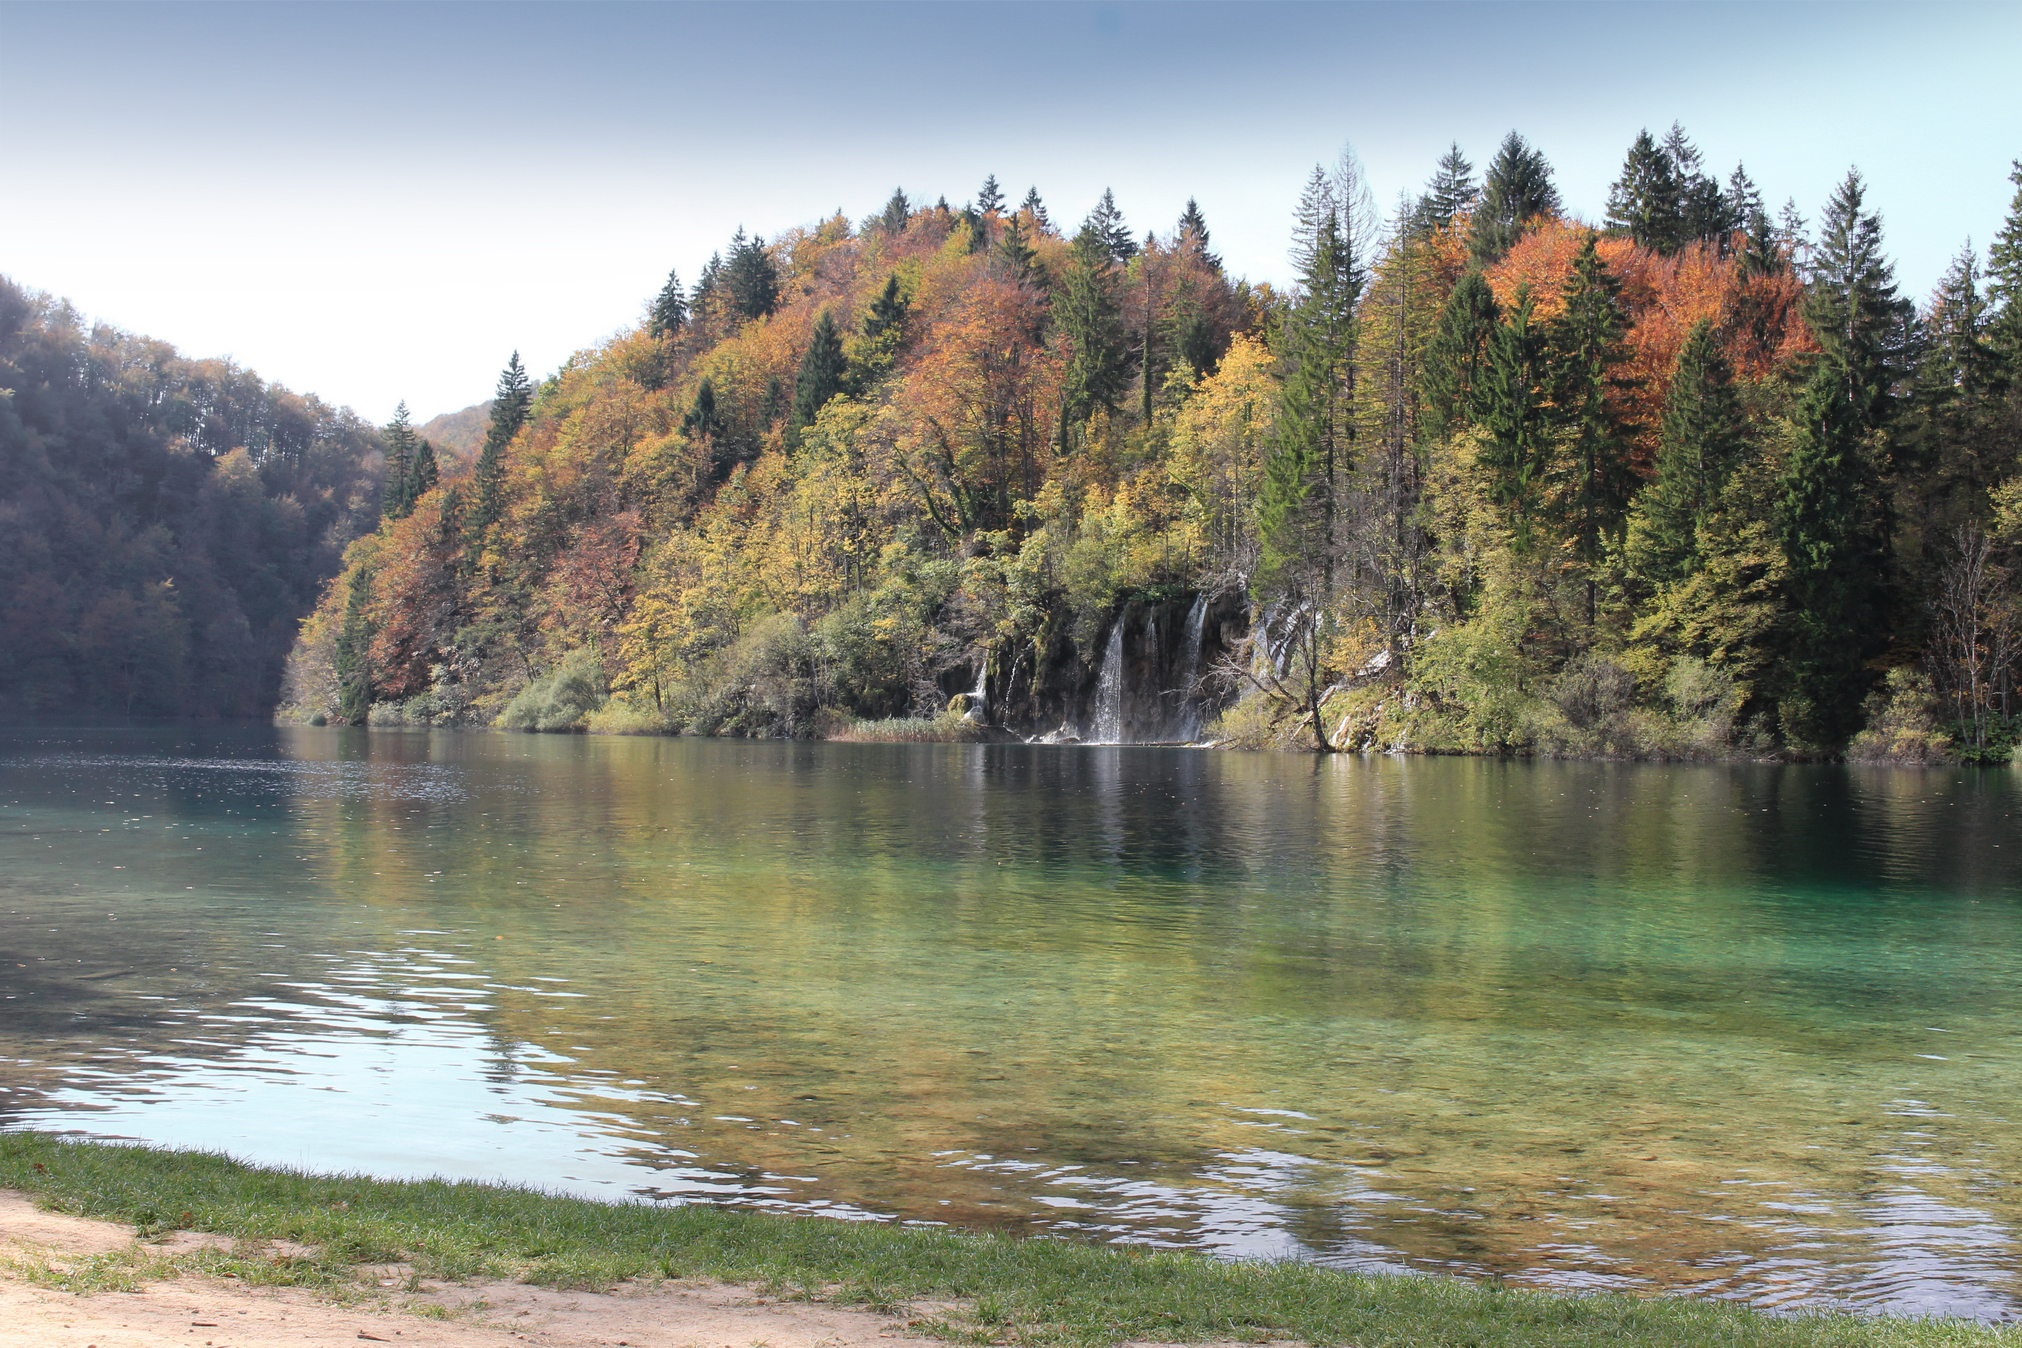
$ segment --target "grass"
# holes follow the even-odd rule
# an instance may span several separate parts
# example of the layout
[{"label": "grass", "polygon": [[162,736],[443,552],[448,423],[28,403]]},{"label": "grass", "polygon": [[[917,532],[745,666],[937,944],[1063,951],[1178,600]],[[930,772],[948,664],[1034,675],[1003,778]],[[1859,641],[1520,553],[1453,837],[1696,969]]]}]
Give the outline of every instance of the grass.
[{"label": "grass", "polygon": [[[915,1325],[919,1332],[977,1344],[1110,1345],[1124,1341],[1301,1340],[1314,1345],[1433,1348],[1720,1345],[1724,1348],[2022,1345],[2022,1332],[1964,1322],[1813,1314],[1774,1317],[1727,1303],[1520,1291],[1431,1277],[1362,1276],[1295,1262],[1229,1263],[1192,1255],[896,1225],[779,1217],[707,1207],[596,1203],[516,1187],[445,1181],[401,1182],[246,1166],[218,1154],[63,1141],[40,1133],[0,1133],[0,1185],[32,1192],[50,1209],[133,1224],[143,1236],[186,1228],[235,1238],[234,1249],[198,1253],[208,1271],[260,1283],[316,1286],[338,1294],[358,1286],[358,1265],[406,1263],[418,1279],[512,1278],[565,1288],[602,1288],[632,1278],[709,1278],[758,1285],[775,1294],[834,1301],[894,1314],[915,1300],[954,1304],[957,1309]],[[145,1246],[74,1262],[45,1274],[78,1290],[113,1289],[160,1274]],[[274,1240],[309,1248],[309,1257],[266,1258]]]}]

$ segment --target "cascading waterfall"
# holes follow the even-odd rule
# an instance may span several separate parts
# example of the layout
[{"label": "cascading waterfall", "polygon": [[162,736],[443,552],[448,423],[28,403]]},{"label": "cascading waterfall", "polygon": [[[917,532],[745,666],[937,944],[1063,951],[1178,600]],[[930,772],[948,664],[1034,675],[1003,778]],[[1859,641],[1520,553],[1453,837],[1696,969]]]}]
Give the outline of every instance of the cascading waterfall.
[{"label": "cascading waterfall", "polygon": [[988,659],[987,653],[979,662],[975,686],[969,693],[970,703],[968,711],[979,721],[987,720],[987,693]]},{"label": "cascading waterfall", "polygon": [[1199,676],[1208,598],[1204,592],[1197,597],[1189,612],[1184,631],[1183,642],[1185,664],[1179,688],[1181,695],[1181,709],[1178,721],[1180,738],[1191,740],[1199,735],[1201,720],[1196,688]]},{"label": "cascading waterfall", "polygon": [[1112,626],[1099,675],[1093,730],[1093,743],[1116,744],[1122,742],[1123,702],[1123,640],[1127,614],[1120,614]]}]

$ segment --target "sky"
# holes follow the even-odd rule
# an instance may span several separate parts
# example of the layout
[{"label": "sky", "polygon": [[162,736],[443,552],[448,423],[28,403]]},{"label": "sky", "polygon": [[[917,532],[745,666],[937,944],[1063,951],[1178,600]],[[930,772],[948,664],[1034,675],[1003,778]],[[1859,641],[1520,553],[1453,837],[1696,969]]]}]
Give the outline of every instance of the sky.
[{"label": "sky", "polygon": [[274,380],[384,422],[403,398],[419,420],[485,399],[513,350],[538,374],[637,321],[672,267],[688,283],[739,226],[765,236],[842,211],[860,221],[899,188],[960,206],[992,172],[1014,200],[1036,184],[1056,224],[1076,224],[1108,186],[1133,229],[1168,231],[1193,196],[1233,274],[1283,283],[1292,209],[1310,169],[1352,145],[1384,207],[1420,188],[1451,141],[1480,167],[1512,128],[1546,154],[1570,211],[1597,222],[1631,139],[1681,121],[1720,178],[1742,161],[1773,209],[1789,197],[1811,222],[1851,166],[1861,169],[1905,292],[1922,299],[1969,237],[1982,253],[2009,209],[2009,163],[2022,155],[2022,4],[1323,3],[520,3],[0,3],[0,276],[71,301],[89,317],[171,341],[191,356],[228,356]]}]

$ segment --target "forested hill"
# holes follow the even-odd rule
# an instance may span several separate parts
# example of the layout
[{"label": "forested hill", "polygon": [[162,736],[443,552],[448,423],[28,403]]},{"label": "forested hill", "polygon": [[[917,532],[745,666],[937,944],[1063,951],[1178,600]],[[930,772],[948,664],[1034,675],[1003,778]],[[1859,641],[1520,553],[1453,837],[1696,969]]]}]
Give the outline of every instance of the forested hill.
[{"label": "forested hill", "polygon": [[1304,747],[1684,755],[2005,756],[2014,733],[2022,506],[2022,194],[1988,255],[1965,249],[1925,303],[1898,294],[1882,228],[1853,172],[1808,226],[1794,204],[1773,217],[1743,168],[1717,176],[1676,127],[1633,140],[1602,219],[1567,210],[1544,156],[1513,132],[1479,174],[1456,146],[1395,215],[1379,217],[1352,156],[1313,173],[1288,232],[1298,280],[1284,293],[1226,275],[1199,210],[1140,233],[1108,194],[1078,226],[1055,221],[1035,189],[1014,204],[992,178],[961,208],[894,197],[867,220],[829,219],[767,240],[740,231],[689,286],[671,274],[643,322],[534,385],[513,358],[471,467],[443,473],[423,454],[377,532],[360,540],[305,633],[292,668],[291,714],[352,720],[768,735],[941,736],[1046,731],[1121,740],[1194,735]]},{"label": "forested hill", "polygon": [[14,713],[108,713],[246,716],[272,713],[289,645],[353,538],[373,527],[378,511],[379,433],[350,414],[263,381],[226,361],[185,359],[166,343],[82,323],[73,308],[0,279],[0,700]]}]

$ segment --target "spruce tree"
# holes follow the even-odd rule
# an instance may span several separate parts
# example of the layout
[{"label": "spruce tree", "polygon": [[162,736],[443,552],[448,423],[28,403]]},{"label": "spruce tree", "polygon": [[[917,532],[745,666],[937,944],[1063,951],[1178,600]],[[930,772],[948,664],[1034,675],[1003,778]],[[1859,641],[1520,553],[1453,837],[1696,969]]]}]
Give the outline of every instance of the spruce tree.
[{"label": "spruce tree", "polygon": [[690,307],[690,315],[699,319],[721,312],[720,296],[723,276],[723,263],[720,253],[713,253],[701,272],[693,291]]},{"label": "spruce tree", "polygon": [[978,211],[984,215],[1003,214],[1005,200],[995,176],[992,174],[987,176],[978,194],[975,204]]},{"label": "spruce tree", "polygon": [[1989,250],[1986,286],[1989,310],[1987,323],[1988,343],[2000,381],[2011,386],[2022,382],[2022,159],[2012,162],[2010,180],[2016,188],[2005,221]]},{"label": "spruce tree", "polygon": [[1030,246],[1024,223],[1020,216],[1014,215],[1006,222],[1003,236],[997,244],[996,253],[1010,279],[1020,284],[1038,284],[1043,282],[1043,274],[1038,264],[1036,251]]},{"label": "spruce tree", "polygon": [[1191,248],[1210,267],[1219,273],[1222,269],[1222,259],[1209,250],[1210,235],[1203,214],[1194,198],[1190,196],[1179,219],[1177,234],[1182,248]]},{"label": "spruce tree", "polygon": [[909,309],[909,301],[903,296],[897,275],[890,274],[885,285],[866,313],[862,329],[866,340],[877,341],[889,333],[898,333],[901,329]]},{"label": "spruce tree", "polygon": [[1532,552],[1551,460],[1552,437],[1546,390],[1548,350],[1544,332],[1532,322],[1534,303],[1528,284],[1518,286],[1515,303],[1495,329],[1474,392],[1473,420],[1487,436],[1478,459],[1487,471],[1489,498],[1504,509],[1511,527],[1513,551],[1525,556]]},{"label": "spruce tree", "polygon": [[802,431],[814,422],[822,407],[843,390],[847,366],[842,343],[830,310],[824,309],[818,318],[798,369],[787,433],[788,445],[797,445]]},{"label": "spruce tree", "polygon": [[411,428],[409,411],[403,399],[398,405],[392,419],[384,429],[386,457],[382,490],[382,516],[391,521],[403,520],[412,510],[416,495],[412,490],[412,471],[418,440]]},{"label": "spruce tree", "polygon": [[425,439],[418,439],[409,475],[409,509],[438,484],[439,478],[438,460],[432,443]]},{"label": "spruce tree", "polygon": [[1455,141],[1439,161],[1432,179],[1412,210],[1410,216],[1410,227],[1415,233],[1450,227],[1458,215],[1472,211],[1480,198],[1480,190],[1473,177],[1474,169]]},{"label": "spruce tree", "polygon": [[1768,216],[1759,191],[1742,166],[1738,164],[1729,179],[1724,195],[1726,212],[1735,229],[1742,232],[1745,240],[1740,257],[1741,270],[1747,275],[1769,275],[1781,270],[1783,261],[1776,247],[1774,227]]},{"label": "spruce tree", "polygon": [[1607,206],[1607,220],[1613,231],[1626,236],[1638,245],[1665,254],[1675,253],[1684,237],[1681,182],[1672,157],[1645,129],[1639,132],[1626,155],[1620,177],[1611,188]]},{"label": "spruce tree", "polygon": [[1097,407],[1113,409],[1128,377],[1128,344],[1116,290],[1115,262],[1109,244],[1091,220],[1076,236],[1052,300],[1052,320],[1066,347],[1066,366],[1062,385],[1061,448],[1067,448],[1069,427],[1086,420]]},{"label": "spruce tree", "polygon": [[532,389],[519,356],[515,350],[501,375],[494,397],[489,426],[473,472],[475,497],[470,522],[474,553],[481,548],[484,536],[503,515],[503,458],[506,448],[524,425],[531,407]]},{"label": "spruce tree", "polygon": [[1470,247],[1476,265],[1487,266],[1499,260],[1521,237],[1525,226],[1534,219],[1559,215],[1562,208],[1560,196],[1552,182],[1550,166],[1544,157],[1513,130],[1505,138],[1487,169],[1481,201],[1475,213]]},{"label": "spruce tree", "polygon": [[1420,425],[1426,435],[1434,440],[1471,421],[1477,404],[1477,393],[1500,318],[1491,290],[1478,270],[1463,273],[1442,309],[1437,328],[1427,344],[1420,380],[1424,409]]},{"label": "spruce tree", "polygon": [[777,269],[760,236],[747,237],[741,226],[733,238],[724,278],[733,309],[746,319],[757,319],[771,315],[778,306],[779,288]]},{"label": "spruce tree", "polygon": [[1567,447],[1567,480],[1558,502],[1573,543],[1573,554],[1585,573],[1586,619],[1590,628],[1596,617],[1597,573],[1610,543],[1619,539],[1638,480],[1628,461],[1626,437],[1608,394],[1622,384],[1613,371],[1629,357],[1621,338],[1629,323],[1619,299],[1619,285],[1598,255],[1597,236],[1590,231],[1563,288],[1564,309],[1550,328],[1553,402],[1571,434]]},{"label": "spruce tree", "polygon": [[960,213],[960,219],[966,228],[968,236],[968,251],[972,254],[984,251],[987,247],[990,239],[988,218],[980,209],[973,205],[967,205]]},{"label": "spruce tree", "polygon": [[665,284],[650,308],[647,329],[649,337],[664,338],[677,336],[687,321],[688,301],[676,270],[670,270]]},{"label": "spruce tree", "polygon": [[1331,589],[1340,477],[1353,468],[1356,455],[1353,407],[1356,367],[1356,308],[1367,280],[1364,260],[1356,257],[1352,240],[1343,226],[1333,187],[1324,173],[1317,168],[1300,206],[1295,257],[1300,268],[1298,299],[1282,328],[1281,345],[1291,365],[1281,395],[1280,438],[1308,467],[1315,518],[1307,532],[1307,548],[1321,565],[1321,592]]},{"label": "spruce tree", "polygon": [[1041,231],[1049,230],[1051,226],[1046,209],[1035,185],[1030,187],[1020,207],[1020,212],[1027,215],[1033,227]]},{"label": "spruce tree", "polygon": [[713,381],[706,375],[699,383],[694,401],[684,415],[681,425],[682,430],[693,442],[715,441],[722,436],[725,426],[717,408]]},{"label": "spruce tree", "polygon": [[1631,564],[1640,576],[1655,584],[1676,583],[1700,566],[1699,538],[1743,446],[1744,425],[1740,404],[1732,385],[1732,371],[1709,321],[1702,318],[1690,331],[1677,358],[1662,417],[1654,478],[1637,497]]},{"label": "spruce tree", "polygon": [[896,189],[882,211],[873,219],[876,225],[887,237],[896,237],[904,233],[909,223],[912,206],[902,189]]},{"label": "spruce tree", "polygon": [[372,633],[368,610],[371,594],[371,575],[361,566],[351,574],[347,585],[346,606],[335,647],[333,664],[338,686],[337,717],[344,723],[358,725],[366,723],[374,697],[374,689],[370,656]]},{"label": "spruce tree", "polygon": [[1845,398],[1862,431],[1877,429],[1891,411],[1896,383],[1906,373],[1910,325],[1914,317],[1913,307],[1898,295],[1891,266],[1883,254],[1880,218],[1863,210],[1865,186],[1857,170],[1851,170],[1828,204],[1808,271],[1804,318],[1847,385]]},{"label": "spruce tree", "polygon": [[1093,229],[1114,261],[1119,264],[1126,263],[1137,254],[1138,246],[1116,205],[1112,191],[1106,187],[1097,205],[1084,223],[1084,230]]},{"label": "spruce tree", "polygon": [[1792,418],[1794,435],[1780,486],[1777,525],[1787,565],[1786,587],[1795,620],[1780,706],[1784,730],[1795,748],[1834,751],[1860,726],[1863,702],[1872,683],[1866,664],[1878,637],[1877,577],[1884,549],[1876,534],[1865,440],[1865,378],[1848,370],[1844,350],[1829,350],[1817,360]]},{"label": "spruce tree", "polygon": [[1703,157],[1686,135],[1681,125],[1674,122],[1663,147],[1673,164],[1679,186],[1680,242],[1720,242],[1738,226],[1729,217],[1724,195],[1715,181],[1703,172]]}]

